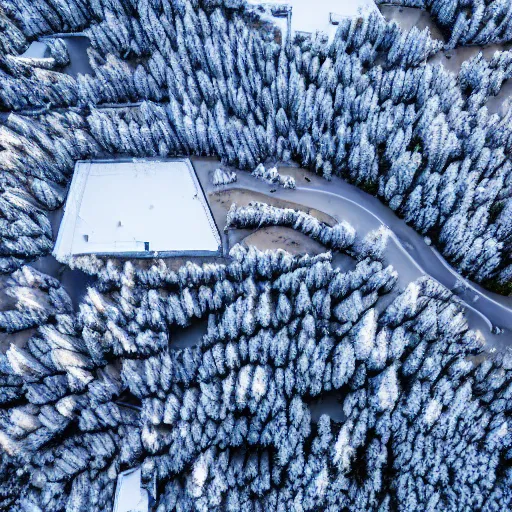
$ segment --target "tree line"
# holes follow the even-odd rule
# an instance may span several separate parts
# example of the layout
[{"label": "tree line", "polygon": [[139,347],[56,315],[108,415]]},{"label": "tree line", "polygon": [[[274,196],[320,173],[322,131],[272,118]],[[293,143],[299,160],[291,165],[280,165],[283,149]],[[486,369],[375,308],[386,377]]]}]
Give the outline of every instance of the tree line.
[{"label": "tree line", "polygon": [[[511,473],[509,465],[511,436],[507,421],[510,411],[511,368],[509,352],[487,353],[481,335],[468,330],[461,307],[444,287],[426,277],[408,285],[404,291],[394,290],[396,271],[368,257],[346,272],[332,267],[330,254],[293,257],[282,250],[262,252],[237,245],[232,250],[230,264],[188,264],[173,272],[161,261],[145,266],[109,261],[81,304],[79,314],[63,314],[37,332],[24,348],[13,345],[0,359],[2,467],[10,477],[2,480],[3,506],[15,511],[101,511],[112,505],[116,475],[125,468],[141,464],[144,481],[156,483],[156,510],[287,510],[417,510],[510,508]],[[337,422],[325,414],[313,422],[308,405],[328,393],[336,393],[345,419]],[[176,333],[202,318],[208,321],[207,331],[192,347],[176,348],[171,344]],[[140,411],[122,404],[127,392],[140,406]],[[376,304],[382,295],[391,299],[383,309]]]},{"label": "tree line", "polygon": [[[341,23],[331,45],[322,38],[296,38],[291,44],[280,45],[254,26],[243,10],[184,2],[159,5],[142,1],[137,11],[144,43],[139,49],[125,49],[121,41],[136,38],[131,24],[126,36],[111,34],[111,48],[103,42],[89,52],[94,76],[79,76],[73,88],[61,83],[67,97],[63,105],[78,104],[83,108],[63,114],[42,114],[25,122],[36,125],[32,130],[48,134],[43,144],[72,146],[74,155],[118,154],[138,156],[216,155],[229,165],[253,171],[266,160],[295,161],[327,178],[338,175],[380,198],[423,235],[428,235],[441,252],[463,275],[505,294],[510,292],[512,219],[511,214],[510,109],[503,115],[489,113],[484,103],[498,92],[512,72],[510,52],[498,52],[488,61],[480,55],[464,64],[458,76],[424,62],[439,46],[425,31],[402,32],[397,25],[373,15],[360,22],[347,20]],[[38,151],[43,142],[30,137],[30,147],[10,146],[3,154],[11,169],[23,159],[34,159],[33,167],[39,168],[44,154]],[[142,100],[139,106],[122,109],[98,108],[101,104]],[[61,153],[64,160],[54,163],[69,175],[73,170],[67,154]],[[81,127],[78,135],[58,125],[68,123],[68,118]],[[136,67],[126,55],[137,55]],[[68,141],[79,136],[79,146]],[[35,172],[30,166],[24,173]]]}]

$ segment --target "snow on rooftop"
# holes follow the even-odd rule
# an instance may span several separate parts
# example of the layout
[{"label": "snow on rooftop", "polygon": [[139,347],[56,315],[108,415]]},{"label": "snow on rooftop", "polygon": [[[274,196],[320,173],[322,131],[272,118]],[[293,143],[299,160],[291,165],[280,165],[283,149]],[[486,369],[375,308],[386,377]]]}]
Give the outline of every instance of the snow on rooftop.
[{"label": "snow on rooftop", "polygon": [[148,493],[146,489],[141,488],[141,468],[137,467],[123,472],[118,475],[113,512],[148,512],[149,508],[149,500]]},{"label": "snow on rooftop", "polygon": [[204,255],[218,253],[221,244],[220,237],[202,190],[190,161],[186,159],[162,160],[135,160],[91,161],[77,162],[55,248],[53,254],[61,262],[72,256],[82,254],[96,254],[141,257],[184,255]]},{"label": "snow on rooftop", "polygon": [[24,53],[19,56],[22,58],[45,58],[46,54],[47,47],[46,43],[38,41],[32,41],[29,46]]}]

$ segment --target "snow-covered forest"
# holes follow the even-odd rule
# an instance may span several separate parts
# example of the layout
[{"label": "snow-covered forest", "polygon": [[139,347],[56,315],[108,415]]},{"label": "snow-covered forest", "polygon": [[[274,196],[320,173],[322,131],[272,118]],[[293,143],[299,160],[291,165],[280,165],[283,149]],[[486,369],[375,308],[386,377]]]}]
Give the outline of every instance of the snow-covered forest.
[{"label": "snow-covered forest", "polygon": [[[21,112],[43,109],[37,117],[10,116],[1,133],[3,179],[52,205],[59,205],[60,189],[68,181],[75,159],[106,152],[141,156],[216,155],[229,164],[253,171],[264,160],[294,161],[327,177],[337,175],[377,195],[418,231],[430,237],[448,261],[464,275],[502,293],[510,293],[512,220],[510,142],[510,113],[490,115],[484,104],[512,74],[511,51],[497,51],[490,61],[478,55],[464,63],[458,76],[425,61],[444,47],[431,37],[428,30],[404,32],[397,25],[374,14],[360,22],[347,20],[339,25],[335,40],[329,45],[321,37],[278,43],[269,32],[260,31],[238,2],[188,2],[98,2],[86,8],[81,2],[60,12],[45,2],[2,1],[4,8],[28,38],[57,30],[84,29],[93,46],[88,50],[94,75],[72,76],[28,65],[7,54],[2,60],[0,102],[4,109]],[[12,257],[29,259],[50,250],[31,233],[26,244],[6,254],[6,269],[16,265]],[[501,40],[507,40],[507,18],[494,10]],[[101,104],[143,102],[131,108],[102,109]],[[21,184],[17,170],[23,168],[23,175],[35,175],[49,185],[29,179]],[[53,107],[74,107],[57,114]],[[482,18],[477,7],[474,23]],[[10,232],[1,236],[9,245]]]},{"label": "snow-covered forest", "polygon": [[[15,512],[101,512],[112,510],[118,474],[141,466],[143,483],[151,494],[152,512],[225,511],[503,511],[512,509],[512,351],[490,349],[481,333],[468,327],[462,301],[428,275],[400,287],[400,270],[385,260],[390,230],[384,226],[363,234],[342,218],[330,224],[315,211],[255,201],[226,205],[225,233],[274,227],[291,230],[323,246],[325,253],[296,255],[236,243],[217,261],[190,261],[174,269],[169,261],[78,256],[65,263],[95,277],[84,297],[74,304],[61,281],[32,267],[51,254],[56,236],[55,228],[77,161],[95,158],[201,156],[221,159],[210,180],[217,190],[236,185],[238,176],[248,170],[259,184],[297,193],[295,177],[278,171],[278,164],[298,165],[325,178],[325,190],[339,177],[375,196],[435,246],[458,273],[502,295],[512,295],[512,107],[492,114],[486,105],[512,76],[512,52],[504,47],[488,59],[481,52],[463,63],[457,75],[430,61],[437,53],[468,45],[512,43],[512,8],[509,0],[396,0],[390,3],[427,9],[446,37],[444,42],[417,28],[407,31],[377,15],[341,20],[332,43],[321,34],[290,36],[274,32],[241,0],[0,0],[0,275],[0,335],[29,333],[0,352],[0,510]],[[86,54],[92,74],[71,73],[66,34],[77,32],[91,41]],[[205,324],[205,333],[185,348],[172,344],[190,328]],[[333,396],[340,412],[312,417],[312,405]],[[22,56],[31,41],[45,41],[45,58]],[[336,255],[352,263],[345,269],[336,264]]]},{"label": "snow-covered forest", "polygon": [[[4,480],[2,489],[3,503],[17,503],[11,510],[106,510],[111,502],[114,484],[111,474],[136,463],[142,464],[143,478],[157,481],[156,510],[441,510],[490,510],[510,504],[509,432],[506,421],[510,412],[512,365],[510,355],[497,354],[476,365],[485,341],[468,329],[461,311],[448,291],[427,278],[410,284],[383,312],[374,308],[379,297],[393,290],[397,272],[370,257],[360,261],[354,270],[344,273],[332,268],[330,255],[293,257],[282,251],[263,253],[234,246],[230,265],[187,265],[174,273],[161,263],[146,269],[108,264],[96,287],[89,290],[76,319],[64,313],[34,336],[25,348],[11,347],[2,360],[2,435]],[[340,395],[345,421],[339,423],[324,415],[316,422],[311,421],[308,402],[334,390]],[[199,346],[172,350],[174,334],[199,318],[208,318],[208,330]],[[141,412],[116,403],[128,392],[140,404]]]}]

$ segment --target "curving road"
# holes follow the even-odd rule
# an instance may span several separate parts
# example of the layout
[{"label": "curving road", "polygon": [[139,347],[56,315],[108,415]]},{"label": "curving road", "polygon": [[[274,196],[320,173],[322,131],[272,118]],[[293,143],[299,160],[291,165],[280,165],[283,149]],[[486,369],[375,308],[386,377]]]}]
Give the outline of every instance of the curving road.
[{"label": "curving road", "polygon": [[[406,240],[404,244],[394,231],[394,226],[387,224],[373,212],[347,197],[333,192],[305,187],[298,187],[297,190],[307,192],[309,197],[315,194],[324,194],[334,197],[342,203],[349,203],[350,207],[361,210],[375,218],[378,223],[387,225],[391,231],[391,239],[399,250],[408,257],[410,265],[414,266],[421,274],[427,274],[441,283],[449,289],[456,289],[455,295],[463,302],[464,306],[482,319],[490,330],[495,326],[512,330],[512,309],[494,298],[479,286],[464,278],[453,269],[440,254],[437,250],[427,245],[419,234],[415,233],[419,240]],[[392,246],[387,248],[392,253],[386,255],[390,262],[395,259]],[[414,257],[420,252],[423,265]],[[347,219],[346,210],[343,218]],[[397,217],[397,221],[403,221]],[[504,301],[508,298],[504,297]]]},{"label": "curving road", "polygon": [[266,194],[270,200],[274,198],[292,202],[324,212],[339,220],[345,220],[352,224],[360,236],[384,224],[389,227],[392,233],[386,254],[386,261],[394,266],[399,274],[399,286],[404,287],[410,282],[423,275],[428,275],[450,289],[461,302],[465,310],[470,328],[481,331],[490,345],[497,348],[510,345],[512,341],[512,297],[505,297],[488,291],[459,275],[435,249],[425,243],[424,238],[376,198],[338,178],[334,178],[328,183],[322,178],[302,169],[292,168],[280,168],[281,174],[293,174],[296,180],[297,188],[293,190],[267,185],[246,173],[238,172],[238,181],[223,188],[225,190],[243,189]]}]

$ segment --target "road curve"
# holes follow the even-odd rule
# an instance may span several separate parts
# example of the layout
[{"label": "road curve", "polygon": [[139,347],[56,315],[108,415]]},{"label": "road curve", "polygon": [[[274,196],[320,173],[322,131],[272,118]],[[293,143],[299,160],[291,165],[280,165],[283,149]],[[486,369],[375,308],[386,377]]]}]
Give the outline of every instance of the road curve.
[{"label": "road curve", "polygon": [[[470,328],[480,330],[492,347],[504,347],[512,344],[512,298],[502,296],[488,291],[459,275],[435,249],[425,243],[424,238],[377,199],[338,178],[334,178],[330,183],[313,178],[310,173],[301,169],[294,172],[297,182],[297,189],[285,189],[264,185],[249,174],[238,172],[238,181],[224,189],[236,189],[241,188],[265,194],[271,198],[281,199],[319,210],[340,220],[345,220],[352,224],[360,236],[385,224],[392,233],[386,254],[386,261],[393,265],[399,274],[399,285],[403,287],[421,275],[428,275],[452,291],[464,307]],[[299,179],[305,175],[309,176],[307,180]],[[496,327],[503,331],[497,335]]]},{"label": "road curve", "polygon": [[[512,315],[512,308],[509,306],[492,297],[478,285],[460,275],[444,258],[436,248],[427,245],[423,242],[427,250],[430,250],[437,259],[450,274],[450,275],[461,282],[476,295],[488,302],[505,314]],[[362,209],[374,217],[382,224],[388,225],[373,212],[349,198],[336,193],[311,187],[297,187],[297,190],[301,190],[309,192],[313,191],[317,193],[332,195],[343,201],[349,202]],[[392,232],[392,237],[408,255],[415,266],[423,272],[431,274],[421,267],[397,237],[391,226],[388,226]],[[445,286],[449,287],[452,285],[446,280]],[[405,222],[402,220],[397,217],[397,221]],[[509,297],[501,297],[505,300]],[[441,279],[437,278],[436,279],[441,282]]]}]

